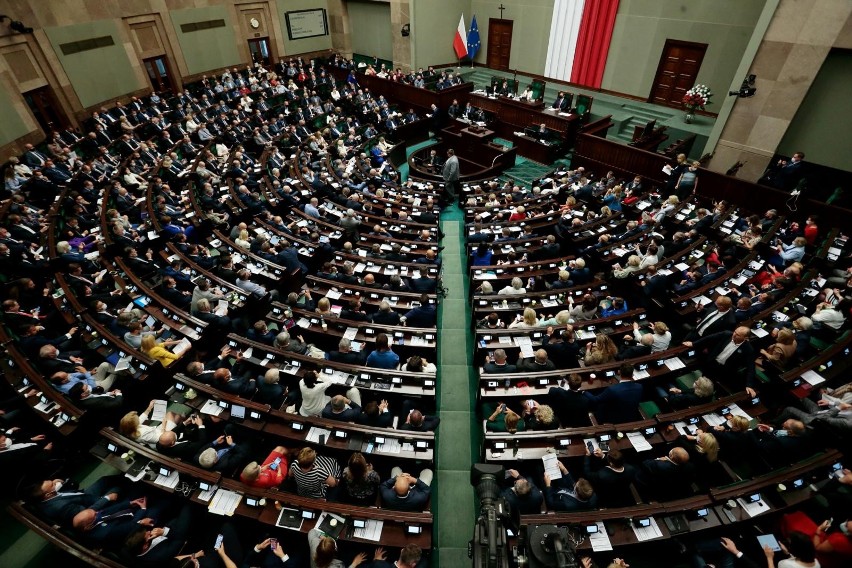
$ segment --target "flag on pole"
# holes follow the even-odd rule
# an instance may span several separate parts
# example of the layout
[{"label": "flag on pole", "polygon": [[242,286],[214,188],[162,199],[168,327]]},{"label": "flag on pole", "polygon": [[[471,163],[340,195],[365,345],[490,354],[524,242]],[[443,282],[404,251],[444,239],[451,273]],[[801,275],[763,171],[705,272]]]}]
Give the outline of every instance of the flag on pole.
[{"label": "flag on pole", "polygon": [[475,14],[472,20],[470,29],[467,36],[467,47],[468,55],[471,61],[474,59],[481,46],[480,36]]},{"label": "flag on pole", "polygon": [[466,57],[468,53],[467,48],[467,40],[466,42],[467,35],[465,30],[464,17],[462,13],[455,35],[453,42],[453,47],[458,59]]}]

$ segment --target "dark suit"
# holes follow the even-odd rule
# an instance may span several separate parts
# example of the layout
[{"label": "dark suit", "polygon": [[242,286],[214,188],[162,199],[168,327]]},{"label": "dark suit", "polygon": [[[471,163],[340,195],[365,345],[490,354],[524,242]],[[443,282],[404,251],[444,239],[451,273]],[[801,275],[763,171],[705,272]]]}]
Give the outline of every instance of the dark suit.
[{"label": "dark suit", "polygon": [[543,499],[543,494],[535,485],[532,481],[528,479],[531,486],[530,492],[523,496],[517,495],[512,487],[507,488],[502,491],[502,495],[510,505],[512,509],[518,511],[521,515],[534,514],[540,514],[541,510],[541,506]]},{"label": "dark suit", "polygon": [[745,387],[755,387],[755,369],[754,362],[756,355],[753,347],[749,341],[743,341],[727,359],[724,365],[720,365],[716,360],[719,355],[732,340],[732,331],[722,331],[711,335],[707,335],[694,343],[694,347],[700,352],[703,360],[702,369],[704,373],[714,379],[727,378],[733,376],[744,376],[738,371],[744,367]]},{"label": "dark suit", "polygon": [[736,322],[734,310],[730,309],[706,327],[700,336],[699,331],[704,323],[714,317],[718,310],[714,309],[701,318],[693,330],[686,336],[686,340],[694,341],[699,338],[714,334],[723,331],[732,331],[736,326]]},{"label": "dark suit", "polygon": [[597,495],[593,495],[588,501],[582,501],[573,494],[575,481],[569,473],[560,478],[552,481],[550,486],[544,488],[544,496],[549,510],[560,512],[573,512],[587,510],[596,508],[597,504]]},{"label": "dark suit", "polygon": [[61,492],[47,500],[39,502],[36,506],[38,512],[53,523],[57,523],[66,527],[70,527],[74,516],[81,511],[88,508],[99,510],[109,505],[111,501],[104,496],[111,492],[118,492],[115,488],[120,484],[121,476],[103,477],[83,491],[75,492],[69,491]]},{"label": "dark suit", "polygon": [[639,418],[638,406],[642,399],[643,387],[638,383],[631,380],[620,382],[606,388],[598,395],[585,394],[595,409],[595,414],[599,423],[608,423],[617,424]]},{"label": "dark suit", "polygon": [[668,499],[677,498],[685,496],[691,491],[691,484],[694,478],[694,465],[690,463],[677,465],[668,460],[648,459],[641,464],[635,478],[638,485],[648,490],[655,496],[664,496]]},{"label": "dark suit", "polygon": [[562,427],[577,427],[588,426],[590,422],[588,415],[590,403],[589,399],[580,391],[574,391],[567,389],[556,387],[550,387],[548,394],[550,403]]},{"label": "dark suit", "polygon": [[382,500],[382,507],[389,509],[401,511],[423,511],[429,499],[431,488],[427,485],[418,479],[415,486],[411,487],[409,494],[404,497],[398,496],[394,488],[395,480],[392,478],[381,484],[379,488]]},{"label": "dark suit", "polygon": [[492,362],[487,362],[483,367],[484,372],[489,374],[517,373],[517,367],[508,363],[503,365],[498,365]]},{"label": "dark suit", "polygon": [[[630,487],[636,475],[636,467],[625,463],[623,472],[617,472],[605,466],[605,460],[598,459],[591,456],[586,456],[584,462],[584,476],[592,485],[600,496],[601,506],[614,507],[629,506],[635,504]],[[592,465],[593,458],[600,464]]]}]

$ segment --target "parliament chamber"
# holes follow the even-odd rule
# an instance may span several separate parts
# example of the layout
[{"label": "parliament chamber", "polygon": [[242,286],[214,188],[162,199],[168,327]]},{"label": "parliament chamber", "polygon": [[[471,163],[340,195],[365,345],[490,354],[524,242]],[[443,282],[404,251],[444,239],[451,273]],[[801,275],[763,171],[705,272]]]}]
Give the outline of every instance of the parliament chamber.
[{"label": "parliament chamber", "polygon": [[[749,0],[749,8],[724,4],[750,24],[718,23],[741,43],[723,73],[720,54],[708,50],[704,67],[658,101],[668,75],[666,41],[650,97],[618,85],[642,59],[627,39],[650,8],[635,0],[565,3],[450,1],[265,0],[260,2],[83,2],[81,14],[19,0],[0,2],[0,106],[3,194],[0,203],[0,461],[4,466],[2,565],[294,567],[608,567],[695,566],[842,567],[852,562],[852,469],[848,457],[852,415],[852,245],[848,242],[847,171],[834,157],[846,134],[816,142],[802,132],[805,117],[822,129],[807,101],[826,89],[822,75],[786,110],[788,53],[776,45],[796,0]],[[851,9],[838,0],[811,2],[846,26],[814,41],[825,17],[801,24],[790,52],[816,41],[833,73],[848,51]],[[683,126],[681,94],[707,76],[732,93]],[[451,40],[439,50],[431,36],[475,13],[483,27],[464,29],[464,60]],[[516,42],[501,60],[498,30],[507,25]],[[684,9],[680,22],[697,26],[709,16]],[[739,81],[745,68],[777,82]],[[571,39],[574,73],[558,55]],[[608,43],[610,55],[592,52],[588,41]],[[787,132],[768,119],[789,113]],[[709,0],[696,3],[723,21]]]}]

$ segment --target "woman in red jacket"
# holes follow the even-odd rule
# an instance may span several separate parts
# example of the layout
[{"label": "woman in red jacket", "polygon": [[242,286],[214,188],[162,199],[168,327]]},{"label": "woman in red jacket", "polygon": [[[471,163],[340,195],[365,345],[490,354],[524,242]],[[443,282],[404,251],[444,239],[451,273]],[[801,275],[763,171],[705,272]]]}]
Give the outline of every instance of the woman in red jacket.
[{"label": "woman in red jacket", "polygon": [[259,488],[269,488],[278,486],[285,480],[288,470],[287,449],[282,446],[276,446],[260,466],[256,461],[252,462],[245,467],[240,476],[240,480],[247,485]]}]

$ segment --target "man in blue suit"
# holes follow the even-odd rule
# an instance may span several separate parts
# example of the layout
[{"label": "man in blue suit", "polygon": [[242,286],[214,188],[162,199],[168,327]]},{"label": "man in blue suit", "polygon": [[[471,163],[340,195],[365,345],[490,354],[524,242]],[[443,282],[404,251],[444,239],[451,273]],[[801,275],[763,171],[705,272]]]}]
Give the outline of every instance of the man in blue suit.
[{"label": "man in blue suit", "polygon": [[29,496],[37,511],[51,522],[60,524],[65,527],[71,527],[74,516],[86,509],[100,510],[117,500],[119,495],[118,486],[122,476],[108,476],[100,479],[85,490],[74,490],[66,487],[61,479],[51,479],[45,480],[31,489]]},{"label": "man in blue suit", "polygon": [[633,381],[634,366],[625,362],[619,369],[619,382],[604,389],[600,394],[594,395],[585,393],[595,411],[596,417],[599,423],[619,423],[639,419],[638,406],[642,399],[643,388],[640,384]]}]

